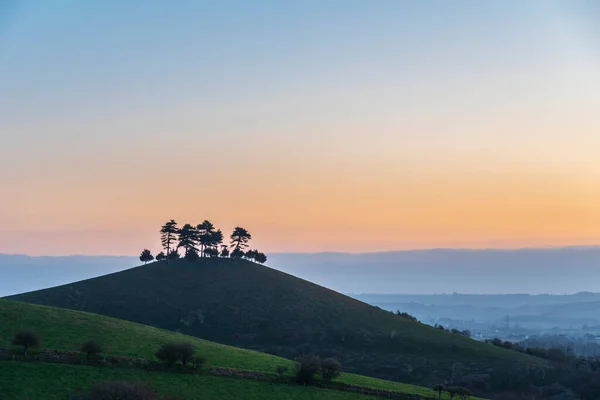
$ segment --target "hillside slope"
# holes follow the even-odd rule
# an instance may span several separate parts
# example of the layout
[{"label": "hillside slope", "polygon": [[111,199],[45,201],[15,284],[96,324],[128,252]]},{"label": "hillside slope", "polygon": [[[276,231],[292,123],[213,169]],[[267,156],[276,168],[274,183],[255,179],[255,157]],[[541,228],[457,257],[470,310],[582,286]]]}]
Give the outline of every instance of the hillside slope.
[{"label": "hillside slope", "polygon": [[161,262],[71,284],[14,296],[10,299],[92,312],[172,330],[218,342],[272,353],[288,358],[312,352],[340,359],[347,371],[388,379],[429,385],[444,381],[458,383],[485,390],[496,371],[538,364],[540,360],[445,332],[420,324],[287,274],[243,260],[219,259],[204,259],[192,264],[179,260],[168,265]]},{"label": "hillside slope", "polygon": [[[273,374],[277,366],[287,366],[291,375],[294,362],[271,355],[215,343],[169,331],[95,314],[0,299],[0,349],[9,347],[11,337],[20,329],[34,329],[40,337],[42,348],[57,350],[78,350],[81,344],[88,340],[94,340],[104,346],[108,355],[131,356],[150,360],[154,359],[154,353],[161,344],[184,341],[193,344],[198,354],[206,358],[210,367],[230,368]],[[185,375],[156,372],[62,364],[28,363],[9,361],[0,361],[0,399],[65,399],[76,391],[86,389],[98,381],[117,379],[132,379],[146,382],[162,392],[187,399],[202,397],[220,400],[238,398],[242,392],[245,398],[268,399],[290,398],[339,399],[363,399],[368,397],[350,394],[271,382],[258,382],[210,376]],[[346,373],[342,373],[337,382],[434,398],[436,394],[430,389]]]}]

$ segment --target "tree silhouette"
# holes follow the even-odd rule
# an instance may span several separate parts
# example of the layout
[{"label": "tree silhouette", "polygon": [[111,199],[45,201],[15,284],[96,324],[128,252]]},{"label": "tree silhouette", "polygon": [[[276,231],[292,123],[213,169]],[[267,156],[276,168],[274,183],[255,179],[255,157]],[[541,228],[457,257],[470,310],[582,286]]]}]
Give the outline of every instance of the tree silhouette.
[{"label": "tree silhouette", "polygon": [[102,346],[98,343],[92,340],[90,340],[86,342],[81,346],[81,352],[86,353],[86,356],[88,360],[94,355],[103,352],[103,350]]},{"label": "tree silhouette", "polygon": [[164,225],[163,225],[160,231],[161,235],[161,241],[162,245],[166,252],[165,253],[170,256],[171,252],[171,246],[174,242],[176,240],[176,236],[178,231],[177,223],[173,220],[171,220]]},{"label": "tree silhouette", "polygon": [[248,250],[245,254],[246,258],[247,258],[251,260],[255,260],[257,255],[260,253],[256,250]]},{"label": "tree silhouette", "polygon": [[24,330],[16,333],[12,341],[13,345],[18,346],[23,346],[25,354],[26,356],[29,348],[40,346],[39,345],[39,339],[36,333],[32,331]]},{"label": "tree silhouette", "polygon": [[321,376],[324,384],[327,386],[327,384],[340,375],[341,371],[341,365],[338,360],[332,358],[328,358],[323,360],[321,364]]},{"label": "tree silhouette", "polygon": [[192,250],[197,251],[196,244],[198,233],[195,227],[190,224],[185,224],[182,228],[178,230],[178,248],[183,247],[186,255]]},{"label": "tree silhouette", "polygon": [[211,238],[210,245],[212,250],[211,254],[215,255],[215,252],[218,256],[218,246],[222,244],[224,237],[222,231],[219,229],[212,233]]},{"label": "tree silhouette", "polygon": [[190,248],[185,254],[184,259],[189,262],[194,262],[198,260],[200,258],[196,249],[194,248]]},{"label": "tree silhouette", "polygon": [[176,248],[170,251],[167,257],[167,260],[172,259],[179,259],[180,257],[180,255]]},{"label": "tree silhouette", "polygon": [[257,255],[256,253],[254,260],[259,263],[263,264],[267,261],[267,257],[264,253],[260,252]]},{"label": "tree silhouette", "polygon": [[232,257],[230,258],[234,258],[238,259],[244,257],[245,254],[244,251],[237,247],[232,250],[230,256]]},{"label": "tree silhouette", "polygon": [[212,236],[214,232],[214,226],[209,220],[205,220],[197,226],[198,238],[200,246],[200,252],[203,257],[205,254],[205,249],[211,245],[212,241]]},{"label": "tree silhouette", "polygon": [[433,387],[434,392],[435,391],[438,392],[438,399],[441,399],[442,392],[445,391],[445,386],[440,384],[438,384]]},{"label": "tree silhouette", "polygon": [[166,259],[166,257],[165,253],[161,251],[161,252],[158,253],[155,258],[157,262],[158,261],[161,261]]},{"label": "tree silhouette", "polygon": [[218,248],[214,247],[210,247],[206,249],[205,248],[204,255],[207,257],[217,257],[219,256],[219,252]]},{"label": "tree silhouette", "polygon": [[221,245],[221,248],[220,257],[226,258],[230,256],[230,252],[228,246],[226,245]]},{"label": "tree silhouette", "polygon": [[154,260],[154,256],[152,255],[150,250],[146,249],[144,249],[141,253],[139,258],[141,262],[142,262],[145,264]]},{"label": "tree silhouette", "polygon": [[230,245],[236,249],[241,251],[248,246],[248,241],[252,238],[250,233],[245,229],[240,227],[236,227],[230,237],[231,241],[230,240]]}]

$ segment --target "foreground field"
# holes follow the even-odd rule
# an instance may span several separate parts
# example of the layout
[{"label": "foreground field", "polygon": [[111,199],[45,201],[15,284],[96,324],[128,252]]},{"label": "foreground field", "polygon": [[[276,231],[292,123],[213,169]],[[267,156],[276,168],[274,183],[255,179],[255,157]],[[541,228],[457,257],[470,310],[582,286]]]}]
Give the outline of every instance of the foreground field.
[{"label": "foreground field", "polygon": [[[156,349],[162,344],[177,341],[186,341],[194,344],[198,354],[207,357],[209,366],[258,371],[273,374],[277,366],[288,366],[288,375],[292,374],[294,365],[292,361],[271,355],[215,343],[177,333],[104,316],[77,311],[4,300],[0,299],[0,320],[4,321],[0,326],[0,347],[9,347],[12,334],[21,329],[34,329],[40,336],[44,348],[67,350],[77,350],[84,341],[92,339],[104,345],[108,354],[133,356],[153,360]],[[296,389],[307,389],[288,385],[283,385],[265,382],[241,381],[219,377],[174,375],[154,372],[129,371],[81,366],[4,362],[2,365],[3,377],[23,372],[23,377],[34,376],[35,386],[20,385],[19,380],[4,378],[3,386],[10,385],[14,393],[19,393],[25,396],[28,390],[35,390],[45,384],[45,378],[38,380],[36,375],[55,374],[62,380],[70,380],[72,376],[77,376],[76,381],[65,386],[63,390],[81,389],[98,380],[128,374],[143,381],[147,377],[170,390],[169,385],[179,382],[185,382],[184,386],[197,382],[206,382],[219,390],[221,379],[227,382],[226,386],[251,384],[253,388],[270,391],[289,390],[290,394],[280,398],[295,398]],[[417,386],[376,379],[353,374],[343,373],[338,382],[430,397],[438,397],[436,393],[429,389]],[[351,394],[328,391],[333,396],[348,396]],[[311,396],[317,396],[320,389],[310,388]],[[211,397],[210,398],[227,399],[230,397]],[[60,377],[62,367],[65,375]]]},{"label": "foreground field", "polygon": [[137,371],[124,369],[36,363],[0,362],[0,399],[5,400],[68,400],[70,396],[87,389],[97,382],[105,380],[135,380],[148,384],[161,393],[180,399],[190,400],[201,399],[236,400],[277,400],[281,399],[300,400],[308,399],[321,400],[364,400],[375,399],[371,397],[316,388],[229,378],[198,375],[186,375]]}]

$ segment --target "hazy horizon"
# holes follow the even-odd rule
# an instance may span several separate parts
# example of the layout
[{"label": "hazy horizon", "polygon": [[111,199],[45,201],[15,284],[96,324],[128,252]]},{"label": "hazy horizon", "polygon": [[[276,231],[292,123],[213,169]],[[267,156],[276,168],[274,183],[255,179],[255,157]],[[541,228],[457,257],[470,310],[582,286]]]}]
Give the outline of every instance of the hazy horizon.
[{"label": "hazy horizon", "polygon": [[[351,254],[347,253],[276,253],[268,254],[267,266],[343,293],[352,294],[447,294],[455,292],[465,294],[572,294],[582,292],[595,292],[600,278],[600,246],[583,247],[508,249],[440,249]],[[0,255],[0,276],[11,277],[0,283],[0,296],[73,282],[133,267],[141,264],[137,256],[87,256],[83,255],[30,257],[25,255]]]},{"label": "hazy horizon", "polygon": [[[510,247],[484,247],[480,248],[476,247],[431,247],[390,250],[354,252],[350,251],[331,250],[313,251],[291,251],[271,252],[266,255],[341,255],[371,255],[395,253],[401,253],[427,251],[502,251],[511,252],[509,251],[531,250],[557,250],[580,249],[587,249],[600,248],[600,244],[591,244],[587,245],[573,245],[551,246]],[[72,257],[132,257],[137,258],[140,254],[120,254],[100,253],[96,254],[82,253],[48,254],[34,254],[20,253],[0,252],[0,255],[15,256],[24,256],[33,258]],[[151,250],[154,254],[165,250],[160,248],[155,251]]]}]

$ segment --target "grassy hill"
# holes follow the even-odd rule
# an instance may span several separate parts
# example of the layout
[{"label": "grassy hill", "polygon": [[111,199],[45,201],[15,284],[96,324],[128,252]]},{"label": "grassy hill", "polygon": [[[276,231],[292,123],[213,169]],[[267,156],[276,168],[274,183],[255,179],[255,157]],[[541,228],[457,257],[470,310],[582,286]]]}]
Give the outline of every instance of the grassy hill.
[{"label": "grassy hill", "polygon": [[484,392],[497,371],[540,364],[541,360],[441,331],[396,315],[287,274],[243,260],[221,259],[203,259],[196,263],[178,260],[168,265],[161,262],[71,284],[10,297],[16,300],[91,312],[162,328],[218,342],[266,352],[289,358],[302,354],[317,353],[322,356],[334,356],[341,361],[346,371],[392,380],[429,385],[450,380]]},{"label": "grassy hill", "polygon": [[[215,343],[181,334],[95,314],[5,300],[0,300],[0,348],[9,347],[12,334],[21,329],[33,329],[39,334],[44,348],[77,351],[82,342],[92,339],[104,345],[108,353],[151,359],[160,344],[177,341],[187,341],[193,344],[198,353],[206,357],[210,366],[232,368],[273,373],[278,365],[294,366],[291,361],[271,355]],[[0,361],[0,393],[3,399],[66,399],[70,394],[88,388],[96,382],[111,379],[132,379],[147,382],[162,392],[186,398],[197,398],[200,393],[210,399],[234,399],[243,394],[246,399],[337,399],[344,400],[365,399],[369,397],[314,388],[308,388],[271,382],[262,382],[201,375],[184,375],[88,366]],[[426,396],[436,396],[432,390],[420,387],[370,378],[343,372],[339,382]]]}]

